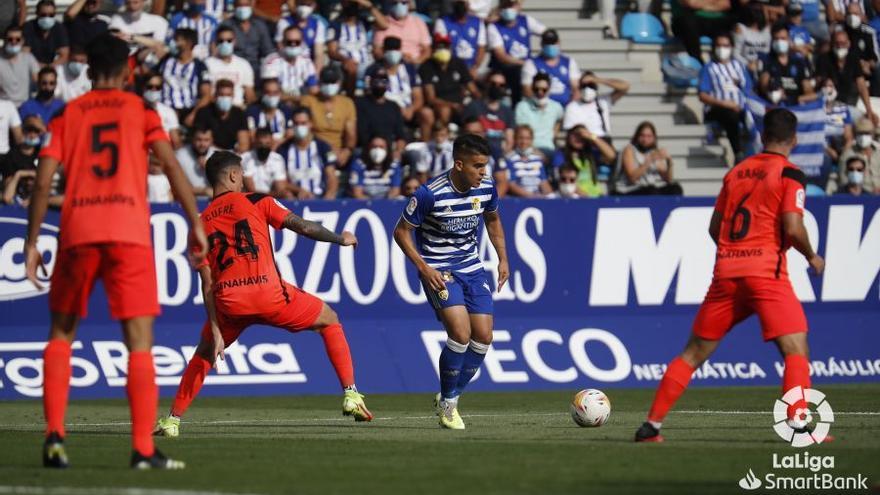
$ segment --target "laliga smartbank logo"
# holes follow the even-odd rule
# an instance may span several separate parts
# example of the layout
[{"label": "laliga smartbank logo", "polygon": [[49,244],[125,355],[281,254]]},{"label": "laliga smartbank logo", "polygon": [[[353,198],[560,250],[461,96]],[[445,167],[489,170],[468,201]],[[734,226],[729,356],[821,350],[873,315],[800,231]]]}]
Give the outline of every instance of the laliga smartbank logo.
[{"label": "laliga smartbank logo", "polygon": [[[824,394],[816,389],[803,389],[799,386],[791,389],[780,399],[774,403],[774,431],[783,439],[790,443],[794,447],[807,447],[814,444],[822,443],[827,437],[834,419],[833,411]],[[788,418],[788,407],[802,400],[814,406],[818,419],[814,418],[814,412],[808,407],[798,408],[793,418]]]}]

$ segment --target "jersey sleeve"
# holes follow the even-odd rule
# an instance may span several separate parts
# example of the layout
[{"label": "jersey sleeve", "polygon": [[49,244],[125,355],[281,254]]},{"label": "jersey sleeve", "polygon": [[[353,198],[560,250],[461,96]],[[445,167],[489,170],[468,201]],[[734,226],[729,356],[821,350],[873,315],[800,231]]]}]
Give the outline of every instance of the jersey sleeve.
[{"label": "jersey sleeve", "polygon": [[48,131],[43,148],[41,150],[39,156],[44,157],[52,158],[60,162],[63,158],[64,122],[64,114],[62,113],[57,115],[49,122]]},{"label": "jersey sleeve", "polygon": [[802,215],[805,207],[805,200],[806,196],[805,192],[806,176],[801,170],[789,167],[782,170],[782,186],[783,190],[781,208],[781,213],[796,213]]},{"label": "jersey sleeve", "polygon": [[392,165],[392,174],[390,179],[390,183],[391,187],[400,187],[402,184],[402,169],[398,163],[394,162]]},{"label": "jersey sleeve", "polygon": [[418,188],[405,207],[402,217],[406,222],[416,227],[420,226],[433,207],[434,201],[433,193],[424,185]]},{"label": "jersey sleeve", "polygon": [[163,127],[161,119],[157,112],[151,108],[146,108],[145,110],[144,127],[145,145],[149,146],[153,143],[159,141],[164,141],[169,142],[170,140],[166,132]]},{"label": "jersey sleeve", "polygon": [[252,193],[249,198],[264,215],[269,225],[276,229],[281,229],[284,221],[291,212],[276,199],[268,195],[256,193]]},{"label": "jersey sleeve", "polygon": [[490,198],[485,207],[485,211],[490,212],[494,212],[498,210],[499,205],[499,201],[497,189],[494,183],[492,185],[492,189]]},{"label": "jersey sleeve", "polygon": [[725,212],[727,200],[727,181],[725,180],[722,185],[721,190],[718,195],[715,203],[714,210],[722,215]]}]

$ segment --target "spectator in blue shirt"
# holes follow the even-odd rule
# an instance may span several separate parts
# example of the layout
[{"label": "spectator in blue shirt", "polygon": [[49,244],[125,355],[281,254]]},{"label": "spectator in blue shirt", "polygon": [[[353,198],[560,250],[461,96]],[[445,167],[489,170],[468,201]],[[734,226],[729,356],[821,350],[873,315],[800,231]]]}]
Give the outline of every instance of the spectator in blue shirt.
[{"label": "spectator in blue shirt", "polygon": [[530,87],[535,75],[539,72],[547,73],[551,77],[550,98],[559,103],[564,107],[571,101],[575,101],[580,98],[579,81],[581,73],[577,63],[571,58],[561,53],[559,36],[555,30],[549,29],[541,35],[541,53],[529,58],[525,63],[522,69],[521,81],[523,95],[531,97]]},{"label": "spectator in blue shirt", "polygon": [[214,37],[215,32],[219,24],[218,20],[210,15],[205,13],[205,0],[188,0],[188,6],[186,10],[175,14],[171,19],[166,41],[171,41],[174,37],[174,32],[180,28],[186,28],[193,29],[197,34],[198,41],[194,49],[194,55],[198,58],[202,60],[206,59],[209,55],[209,49]]},{"label": "spectator in blue shirt", "polygon": [[361,199],[396,198],[400,196],[400,190],[402,182],[402,175],[400,163],[393,159],[393,155],[390,150],[388,141],[383,136],[374,136],[362,151],[361,157],[356,158],[351,165],[349,180],[352,198]]},{"label": "spectator in blue shirt", "polygon": [[533,132],[531,128],[525,125],[520,125],[515,129],[514,150],[507,154],[503,160],[503,168],[508,171],[508,195],[529,198],[548,196],[553,192],[544,167],[544,155],[532,147],[533,139]]},{"label": "spectator in blue shirt", "polygon": [[489,25],[487,32],[487,43],[492,56],[490,67],[502,70],[507,81],[511,82],[511,94],[514,105],[518,103],[521,97],[521,87],[514,82],[521,80],[521,71],[525,62],[530,54],[531,36],[540,36],[546,30],[545,26],[532,17],[520,13],[521,6],[519,0],[501,0],[499,6],[499,20]]},{"label": "spectator in blue shirt", "polygon": [[[327,50],[329,58],[341,64],[345,74],[344,85],[347,93],[353,97],[358,81],[363,79],[365,71],[373,61],[371,42],[374,28],[379,31],[388,28],[388,21],[381,11],[367,0],[343,0],[339,17],[330,27],[327,32]],[[372,19],[372,23],[365,19],[367,14]]]},{"label": "spectator in blue shirt", "polygon": [[[824,42],[830,40],[830,34],[828,22],[820,16],[820,4],[821,0],[792,0],[792,3],[796,3],[802,5],[802,24],[809,32],[812,37],[820,42]],[[828,4],[834,3],[829,0]]]},{"label": "spectator in blue shirt", "polygon": [[792,50],[805,57],[810,58],[815,48],[815,40],[808,29],[803,24],[803,5],[798,2],[791,2],[787,8],[787,13],[789,34],[792,44]]},{"label": "spectator in blue shirt", "polygon": [[42,67],[38,74],[38,89],[35,97],[29,99],[22,104],[19,108],[19,113],[22,120],[24,120],[28,117],[34,115],[38,116],[42,121],[43,125],[47,125],[53,116],[65,106],[64,101],[54,97],[57,84],[57,72],[52,66]]},{"label": "spectator in blue shirt", "polygon": [[485,25],[480,18],[469,13],[469,0],[453,0],[451,8],[452,12],[437,20],[434,25],[434,33],[449,36],[451,40],[453,53],[457,58],[461,59],[470,70],[472,78],[477,79],[477,70],[482,66],[486,53],[487,37]]}]

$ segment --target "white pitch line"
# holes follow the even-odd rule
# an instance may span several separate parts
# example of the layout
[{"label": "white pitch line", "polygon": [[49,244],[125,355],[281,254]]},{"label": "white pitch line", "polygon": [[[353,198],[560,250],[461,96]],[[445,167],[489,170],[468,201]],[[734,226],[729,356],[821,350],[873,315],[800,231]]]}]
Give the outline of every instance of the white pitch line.
[{"label": "white pitch line", "polygon": [[[350,422],[350,418],[333,417],[329,418],[272,419],[226,420],[191,421],[180,421],[184,424],[195,425],[224,425],[247,424],[289,424],[323,422]],[[772,411],[743,411],[735,410],[731,411],[719,410],[680,410],[671,412],[671,414],[682,414],[731,415],[772,415]],[[463,418],[487,418],[568,416],[568,413],[522,413],[518,414],[463,414]],[[130,422],[121,422],[87,423],[70,423],[66,426],[78,427],[129,426]],[[373,421],[422,420],[434,419],[436,415],[422,416],[376,417]],[[880,416],[880,411],[835,411],[834,415],[845,416]],[[9,428],[19,428],[42,427],[43,423],[29,423],[27,424],[0,424],[0,429]]]},{"label": "white pitch line", "polygon": [[204,491],[177,490],[165,489],[151,489],[131,487],[68,487],[62,486],[50,487],[28,486],[6,486],[0,485],[0,494],[25,495],[142,495],[255,495],[253,494],[236,494],[228,492]]}]

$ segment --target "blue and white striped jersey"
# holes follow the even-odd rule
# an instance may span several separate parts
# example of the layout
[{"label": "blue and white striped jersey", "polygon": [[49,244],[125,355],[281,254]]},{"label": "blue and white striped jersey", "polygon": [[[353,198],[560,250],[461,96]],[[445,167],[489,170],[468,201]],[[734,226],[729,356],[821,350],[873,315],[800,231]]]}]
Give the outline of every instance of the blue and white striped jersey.
[{"label": "blue and white striped jersey", "polygon": [[458,192],[453,186],[448,172],[432,179],[427,183],[419,187],[407,205],[402,215],[403,220],[416,227],[416,244],[422,257],[428,265],[438,270],[454,271],[464,273],[470,273],[484,269],[478,250],[478,231],[483,213],[498,211],[498,195],[493,181],[486,177],[479,186],[466,192]]},{"label": "blue and white striped jersey", "polygon": [[371,49],[371,43],[372,35],[370,27],[366,22],[359,20],[352,25],[345,22],[334,22],[328,30],[327,35],[328,40],[337,42],[339,51],[344,57],[349,58],[360,64],[365,64],[369,65],[373,60]]},{"label": "blue and white striped jersey", "polygon": [[543,163],[543,156],[530,149],[527,153],[521,154],[515,151],[510,152],[502,161],[501,169],[507,169],[510,182],[515,183],[527,191],[532,194],[540,193],[540,187],[543,181],[547,180],[547,176]]},{"label": "blue and white striped jersey", "polygon": [[201,15],[197,20],[187,16],[185,13],[181,12],[174,15],[170,22],[168,33],[166,39],[166,44],[174,39],[174,34],[177,29],[186,28],[196,31],[198,38],[198,42],[193,50],[193,54],[198,58],[202,60],[206,59],[210,53],[210,46],[219,23],[213,16],[206,14]]},{"label": "blue and white striped jersey", "polygon": [[702,67],[700,74],[700,79],[698,90],[709,94],[715,98],[720,100],[736,102],[742,108],[745,102],[745,96],[753,86],[748,70],[741,62],[732,59],[726,62],[712,61]]},{"label": "blue and white striped jersey", "polygon": [[162,92],[162,102],[176,110],[189,109],[195,106],[199,97],[199,87],[202,83],[207,81],[207,66],[200,60],[196,58],[185,64],[172,56],[168,56],[162,60],[158,69],[164,80]]},{"label": "blue and white striped jersey", "polygon": [[325,166],[336,166],[337,162],[336,156],[329,144],[317,138],[313,138],[305,149],[300,149],[294,140],[289,140],[282,144],[276,151],[285,161],[289,181],[318,196],[322,195],[326,189],[325,178]]}]

